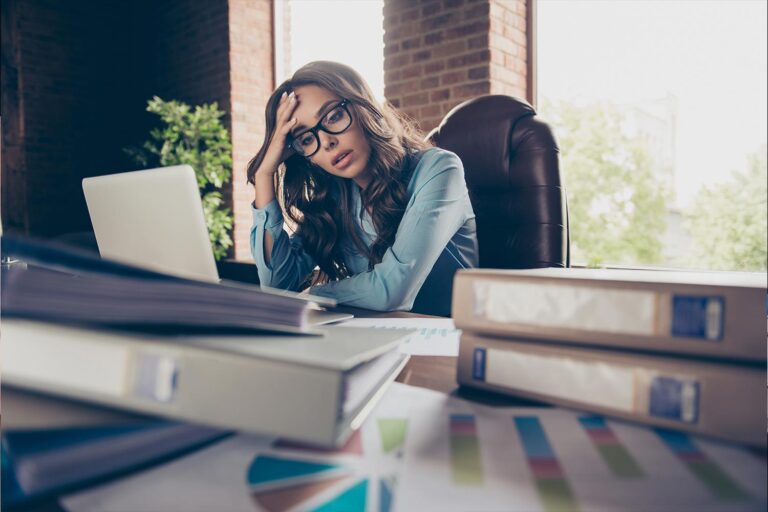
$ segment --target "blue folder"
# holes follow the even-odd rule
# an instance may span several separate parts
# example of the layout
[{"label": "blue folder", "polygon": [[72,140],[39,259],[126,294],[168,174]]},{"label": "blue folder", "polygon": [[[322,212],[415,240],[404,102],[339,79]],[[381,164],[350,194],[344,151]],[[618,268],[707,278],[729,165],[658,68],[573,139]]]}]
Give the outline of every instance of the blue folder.
[{"label": "blue folder", "polygon": [[81,426],[64,428],[17,430],[3,431],[2,438],[2,506],[13,506],[85,487],[125,473],[167,460],[227,436],[229,432],[218,429],[183,423],[150,420],[144,423],[121,425]]}]

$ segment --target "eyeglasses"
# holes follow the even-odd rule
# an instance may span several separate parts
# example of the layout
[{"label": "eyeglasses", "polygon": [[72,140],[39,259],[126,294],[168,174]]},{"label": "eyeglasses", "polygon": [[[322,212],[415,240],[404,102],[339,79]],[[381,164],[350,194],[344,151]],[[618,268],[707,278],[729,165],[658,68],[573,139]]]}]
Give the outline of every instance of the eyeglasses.
[{"label": "eyeglasses", "polygon": [[348,108],[348,100],[342,100],[326,113],[317,125],[292,137],[290,143],[291,146],[296,152],[305,157],[312,157],[320,148],[320,140],[318,132],[323,131],[330,134],[337,135],[342,133],[350,127],[352,122],[352,118]]}]

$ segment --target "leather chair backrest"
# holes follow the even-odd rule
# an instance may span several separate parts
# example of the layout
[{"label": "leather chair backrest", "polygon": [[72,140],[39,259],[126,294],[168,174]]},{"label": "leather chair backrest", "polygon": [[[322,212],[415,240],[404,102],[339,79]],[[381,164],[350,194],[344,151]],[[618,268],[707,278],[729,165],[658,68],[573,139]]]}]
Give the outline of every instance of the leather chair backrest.
[{"label": "leather chair backrest", "polygon": [[449,112],[438,127],[426,137],[437,146],[456,153],[463,162],[466,180],[477,221],[480,268],[508,268],[569,267],[569,238],[567,201],[559,170],[559,149],[549,126],[537,118],[535,110],[524,101],[505,95],[488,95],[463,102]]}]

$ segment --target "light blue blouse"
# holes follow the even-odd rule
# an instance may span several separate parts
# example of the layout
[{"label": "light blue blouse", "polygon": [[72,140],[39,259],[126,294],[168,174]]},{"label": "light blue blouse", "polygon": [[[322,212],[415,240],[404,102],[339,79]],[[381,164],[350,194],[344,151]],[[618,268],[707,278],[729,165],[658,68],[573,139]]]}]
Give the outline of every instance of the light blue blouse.
[{"label": "light blue blouse", "polygon": [[[431,148],[421,153],[407,188],[409,200],[393,244],[384,254],[382,261],[369,270],[367,257],[361,254],[348,239],[342,245],[347,267],[352,275],[344,279],[312,287],[308,293],[336,299],[339,304],[381,311],[408,310],[425,314],[450,315],[452,280],[457,269],[476,267],[478,263],[475,217],[465,183],[463,166],[456,154],[437,148]],[[261,285],[296,291],[316,265],[312,257],[303,250],[300,236],[290,236],[283,229],[283,216],[277,201],[273,200],[263,209],[253,208],[253,225],[250,238],[251,251],[256,263]],[[352,198],[351,207],[364,241],[370,246],[377,237],[369,214],[364,212],[361,219],[360,189],[352,180],[348,180]],[[269,265],[263,256],[265,230],[272,236],[273,246]]]}]

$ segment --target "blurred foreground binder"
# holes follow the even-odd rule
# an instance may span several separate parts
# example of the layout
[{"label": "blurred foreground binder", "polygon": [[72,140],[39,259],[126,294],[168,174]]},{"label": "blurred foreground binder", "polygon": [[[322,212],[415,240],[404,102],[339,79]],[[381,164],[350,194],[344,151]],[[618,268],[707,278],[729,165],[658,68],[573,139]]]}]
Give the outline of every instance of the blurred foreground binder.
[{"label": "blurred foreground binder", "polygon": [[492,338],[464,332],[461,337],[457,381],[462,385],[506,393],[664,427],[670,427],[762,447],[766,447],[766,374],[764,365],[726,365],[700,360],[664,357],[616,351],[572,347],[511,338]]},{"label": "blurred foreground binder", "polygon": [[407,362],[408,356],[399,353],[398,346],[411,332],[356,328],[322,328],[323,336],[152,336],[102,330],[90,330],[18,319],[3,319],[2,340],[3,382],[21,388],[109,405],[143,413],[202,423],[210,426],[268,434],[324,445],[341,444],[363,421],[381,395]]},{"label": "blurred foreground binder", "polygon": [[2,390],[3,409],[2,460],[2,506],[17,505],[65,491],[73,490],[172,458],[227,436],[227,431],[198,425],[172,422],[144,416],[137,416],[19,391],[4,386]]},{"label": "blurred foreground binder", "polygon": [[530,270],[496,270],[472,269],[459,271],[454,278],[453,315],[456,328],[498,336],[512,336],[577,344],[681,354],[730,360],[766,361],[766,274],[731,272],[707,272],[595,269],[547,269]]},{"label": "blurred foreground binder", "polygon": [[91,254],[47,242],[4,236],[1,241],[3,255],[15,257],[25,263],[3,268],[1,281],[2,289],[0,296],[3,316],[70,324],[161,332],[189,333],[194,332],[282,332],[309,334],[315,326],[349,318],[353,315],[321,311],[320,304],[334,306],[335,300],[235,283],[214,283],[178,277],[95,257]]}]

